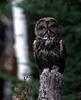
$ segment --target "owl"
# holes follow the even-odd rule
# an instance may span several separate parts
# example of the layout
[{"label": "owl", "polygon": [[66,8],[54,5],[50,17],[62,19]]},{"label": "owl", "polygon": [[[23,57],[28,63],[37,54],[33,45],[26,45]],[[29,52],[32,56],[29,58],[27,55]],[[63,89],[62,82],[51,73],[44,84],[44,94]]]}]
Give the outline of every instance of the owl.
[{"label": "owl", "polygon": [[53,66],[56,66],[57,67],[59,72],[62,73],[63,73],[65,67],[66,51],[66,50],[63,40],[61,40],[59,34],[60,36],[60,28],[58,23],[56,19],[51,17],[47,17],[43,18],[37,21],[36,25],[35,26],[35,33],[36,37],[33,43],[33,46],[34,56],[38,65],[40,70],[43,70],[45,68],[49,68],[49,70],[51,70],[56,67]]}]

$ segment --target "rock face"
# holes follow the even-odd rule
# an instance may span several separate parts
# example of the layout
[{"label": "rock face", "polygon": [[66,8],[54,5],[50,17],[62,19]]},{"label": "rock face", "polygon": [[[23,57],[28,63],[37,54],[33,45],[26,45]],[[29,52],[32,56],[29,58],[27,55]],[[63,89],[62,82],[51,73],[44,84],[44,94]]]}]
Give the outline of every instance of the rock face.
[{"label": "rock face", "polygon": [[50,71],[48,68],[46,70],[45,68],[40,76],[40,84],[39,93],[38,100],[63,100],[63,94],[62,96],[63,88],[63,83],[64,85],[63,80],[63,75],[62,74],[57,71],[59,70],[54,69]]}]

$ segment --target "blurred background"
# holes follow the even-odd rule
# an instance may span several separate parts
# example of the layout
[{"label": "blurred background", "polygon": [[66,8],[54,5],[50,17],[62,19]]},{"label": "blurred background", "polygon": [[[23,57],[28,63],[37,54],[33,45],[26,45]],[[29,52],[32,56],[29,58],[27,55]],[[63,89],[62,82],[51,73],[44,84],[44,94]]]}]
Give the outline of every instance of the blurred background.
[{"label": "blurred background", "polygon": [[12,100],[12,96],[14,95],[14,87],[18,84],[22,84],[24,77],[25,76],[29,76],[32,72],[32,80],[31,84],[32,90],[32,96],[33,100],[37,100],[39,84],[39,75],[38,68],[33,57],[32,48],[32,44],[35,38],[34,29],[34,28],[36,21],[42,17],[45,17],[50,16],[55,17],[58,21],[60,25],[61,30],[60,35],[63,40],[64,40],[67,50],[67,56],[66,67],[64,73],[64,100],[81,100],[81,0],[34,0],[0,0],[0,100]]}]

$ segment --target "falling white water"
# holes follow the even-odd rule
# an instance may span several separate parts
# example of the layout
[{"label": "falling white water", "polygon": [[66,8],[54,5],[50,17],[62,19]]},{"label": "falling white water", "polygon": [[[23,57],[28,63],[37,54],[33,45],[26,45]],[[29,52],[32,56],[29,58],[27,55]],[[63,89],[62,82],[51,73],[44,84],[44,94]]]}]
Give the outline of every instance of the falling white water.
[{"label": "falling white water", "polygon": [[27,35],[28,35],[27,31],[28,33],[27,28],[27,22],[26,24],[27,20],[26,17],[24,13],[24,10],[18,6],[16,5],[19,3],[23,1],[24,0],[14,0],[12,1],[12,5],[13,19],[14,30],[15,38],[15,47],[14,45],[15,48],[17,60],[18,66],[18,75],[19,79],[23,80],[24,78],[24,76],[26,76],[31,73],[31,71],[28,64],[29,60],[28,53],[28,44]]}]

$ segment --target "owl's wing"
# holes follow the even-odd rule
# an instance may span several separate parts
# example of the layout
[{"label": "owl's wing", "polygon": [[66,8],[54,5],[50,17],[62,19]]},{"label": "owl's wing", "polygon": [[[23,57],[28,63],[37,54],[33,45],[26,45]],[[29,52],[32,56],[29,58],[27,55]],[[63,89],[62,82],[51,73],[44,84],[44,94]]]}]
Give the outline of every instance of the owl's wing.
[{"label": "owl's wing", "polygon": [[66,48],[64,44],[63,40],[60,40],[60,66],[59,70],[62,74],[64,71],[66,58]]},{"label": "owl's wing", "polygon": [[34,40],[33,45],[33,54],[35,58],[36,52],[37,51],[35,51],[37,46],[37,42],[38,41]]},{"label": "owl's wing", "polygon": [[41,66],[41,61],[38,57],[38,53],[41,48],[40,44],[41,46],[41,44],[40,40],[34,40],[33,45],[33,51],[36,62],[39,68],[42,69]]},{"label": "owl's wing", "polygon": [[34,39],[33,46],[34,57],[37,57],[35,56],[39,53],[38,52],[41,48],[41,40],[37,40],[39,39],[35,40]]}]

